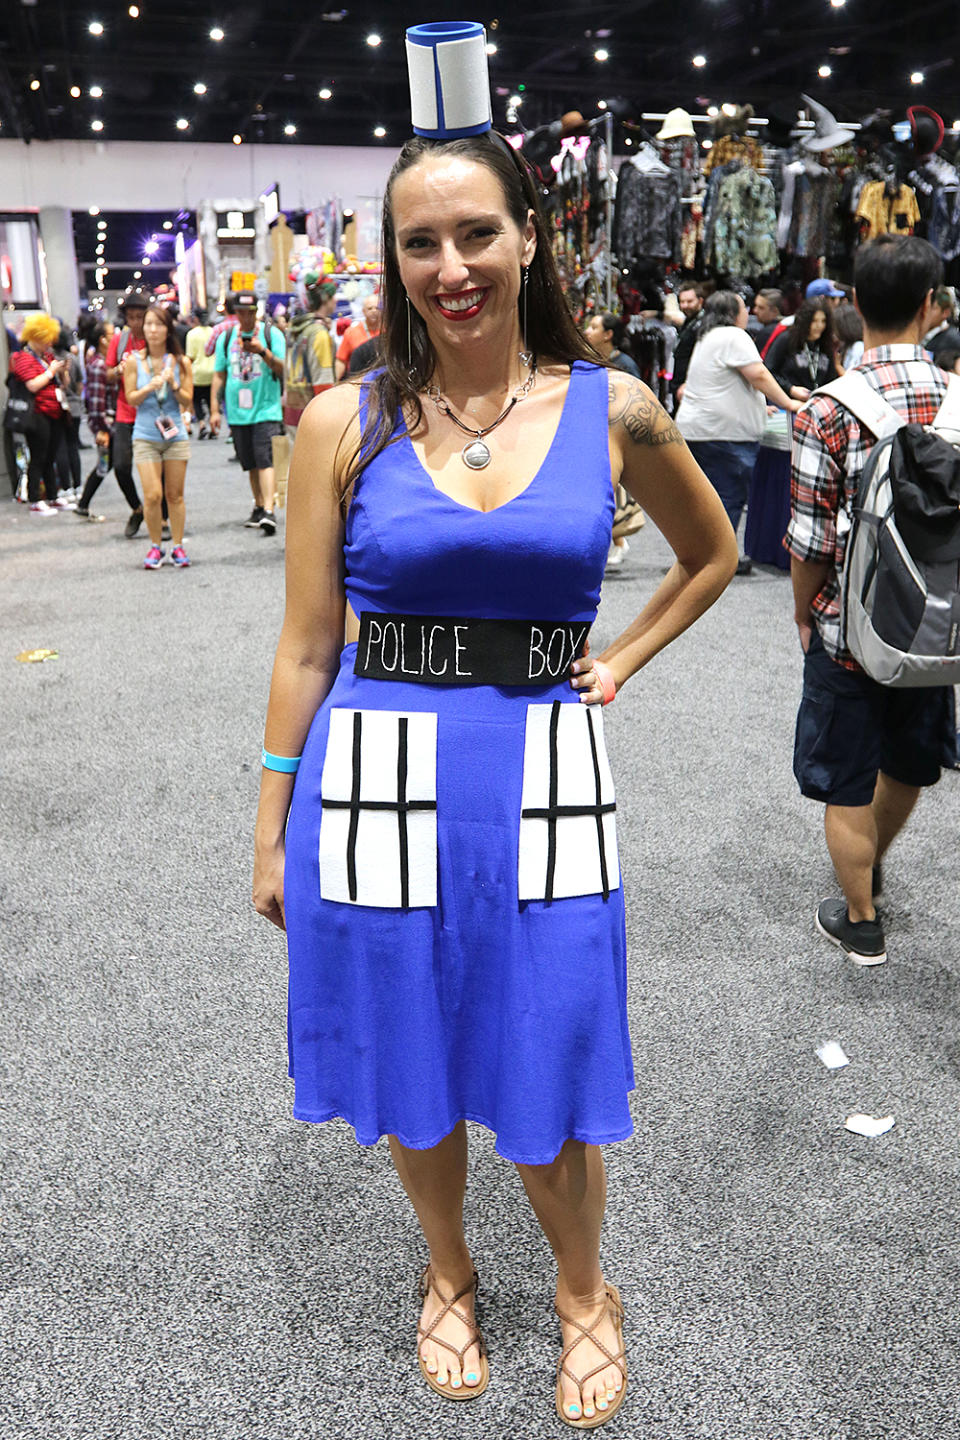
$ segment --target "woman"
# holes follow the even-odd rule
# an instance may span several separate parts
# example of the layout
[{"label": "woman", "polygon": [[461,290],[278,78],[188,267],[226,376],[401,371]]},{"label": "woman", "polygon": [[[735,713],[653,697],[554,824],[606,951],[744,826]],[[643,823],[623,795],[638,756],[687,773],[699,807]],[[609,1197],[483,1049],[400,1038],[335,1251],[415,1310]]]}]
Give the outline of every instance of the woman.
[{"label": "woman", "polygon": [[[479,1395],[490,1374],[473,1307],[477,1282],[463,1227],[468,1118],[496,1131],[499,1152],[514,1162],[558,1261],[556,1300],[564,1341],[554,1403],[567,1424],[590,1429],[614,1413],[626,1393],[620,1298],[599,1267],[605,1181],[600,1144],[629,1136],[632,1071],[625,1017],[625,935],[601,728],[597,707],[716,600],[737,559],[722,509],[667,415],[640,381],[598,365],[568,316],[535,190],[521,159],[495,135],[443,142],[418,138],[405,145],[387,183],[383,217],[382,368],[365,382],[336,385],[312,401],[299,424],[288,489],[287,601],[266,722],[254,870],[254,906],[289,935],[289,1040],[298,1119],[347,1118],[364,1145],[387,1133],[392,1157],[424,1231],[431,1259],[422,1276],[417,1361],[429,1387],[453,1401]],[[648,508],[679,558],[640,616],[595,662],[585,639],[598,603],[618,481]],[[555,810],[559,793],[571,810],[590,801],[585,827]]]},{"label": "woman", "polygon": [[624,318],[607,313],[592,316],[584,331],[586,338],[594,350],[610,365],[640,380],[640,373],[633,359],[622,348],[626,334],[627,324]]},{"label": "woman", "polygon": [[837,343],[838,363],[837,367],[841,374],[859,364],[864,351],[862,318],[852,304],[840,304],[833,313],[831,319]]},{"label": "woman", "polygon": [[214,330],[208,323],[205,311],[197,311],[197,323],[188,331],[185,347],[186,353],[191,364],[194,383],[194,413],[199,423],[199,439],[214,438],[208,427],[210,411],[211,388],[214,372],[214,360],[206,352],[206,346]]},{"label": "woman", "polygon": [[59,473],[61,496],[75,506],[80,494],[81,470],[80,439],[80,423],[84,414],[83,388],[84,380],[83,366],[76,349],[76,337],[61,323],[60,332],[54,347],[54,354],[65,363],[60,382],[67,408],[62,433],[62,442],[57,460]]},{"label": "woman", "polygon": [[[731,291],[717,291],[706,301],[699,335],[692,357],[676,421],[694,456],[717,490],[732,526],[737,534],[767,416],[765,399],[777,407],[796,412],[801,403],[789,397],[762,361],[753,340],[745,333],[749,315],[742,297]],[[753,566],[745,556],[738,562],[737,575],[749,574]]]},{"label": "woman", "polygon": [[[97,463],[87,477],[76,513],[80,519],[101,523],[106,517],[90,513],[90,503],[112,463],[112,430],[115,422],[117,387],[108,377],[106,355],[115,330],[110,320],[93,324],[88,334],[85,358],[85,376],[84,399],[89,429],[94,437],[98,452]],[[133,510],[140,502],[135,490],[126,496]]]},{"label": "woman", "polygon": [[123,377],[126,400],[137,411],[133,431],[133,452],[144,494],[143,511],[152,544],[143,562],[144,568],[157,569],[166,558],[162,546],[162,505],[165,493],[173,542],[172,564],[183,569],[191,564],[182,545],[185,521],[184,484],[190,449],[182,414],[192,405],[193,385],[190,362],[184,355],[169,312],[161,305],[149,304],[142,324],[146,348],[124,359]]},{"label": "woman", "polygon": [[793,325],[777,338],[767,354],[767,367],[791,398],[800,402],[806,401],[814,390],[839,376],[835,357],[836,347],[831,310],[826,301],[818,298],[805,301],[797,311]]},{"label": "woman", "polygon": [[[58,497],[56,457],[62,443],[68,413],[61,386],[65,362],[54,355],[52,347],[60,337],[60,322],[44,312],[35,312],[26,317],[21,333],[21,349],[10,359],[10,373],[23,383],[33,397],[35,429],[29,438],[28,499],[31,512],[47,516],[72,507],[68,499]],[[46,498],[39,494],[42,481]]]}]

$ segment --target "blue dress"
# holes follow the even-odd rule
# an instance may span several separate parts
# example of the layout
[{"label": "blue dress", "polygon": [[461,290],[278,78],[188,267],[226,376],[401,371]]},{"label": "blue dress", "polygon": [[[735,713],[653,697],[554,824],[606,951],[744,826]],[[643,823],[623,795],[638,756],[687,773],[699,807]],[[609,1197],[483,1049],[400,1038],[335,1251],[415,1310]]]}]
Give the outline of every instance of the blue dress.
[{"label": "blue dress", "polygon": [[[286,837],[285,906],[289,955],[288,1035],[295,1118],[312,1122],[344,1117],[367,1146],[389,1133],[413,1149],[433,1147],[464,1117],[494,1131],[498,1153],[517,1163],[549,1164],[569,1137],[599,1145],[633,1133],[627,1098],[634,1082],[626,1014],[626,944],[611,777],[604,750],[601,707],[580,705],[570,684],[562,642],[552,651],[545,630],[533,685],[429,684],[356,675],[357,643],[344,647],[338,677],[312,722],[295,784]],[[438,491],[405,433],[360,472],[345,527],[346,594],[356,613],[582,622],[584,632],[596,615],[614,508],[608,452],[608,381],[604,369],[576,362],[551,450],[527,488],[493,512],[477,512]],[[399,671],[416,669],[382,645],[382,655]],[[420,661],[431,627],[420,627]],[[408,803],[399,821],[398,791]],[[391,630],[385,619],[370,632]]]}]

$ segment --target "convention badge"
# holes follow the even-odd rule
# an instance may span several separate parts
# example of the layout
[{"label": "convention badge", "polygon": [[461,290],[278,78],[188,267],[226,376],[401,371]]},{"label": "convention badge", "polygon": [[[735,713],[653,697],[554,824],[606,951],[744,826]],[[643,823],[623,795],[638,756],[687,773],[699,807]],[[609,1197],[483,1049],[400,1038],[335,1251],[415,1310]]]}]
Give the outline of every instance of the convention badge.
[{"label": "convention badge", "polygon": [[238,408],[242,410],[252,410],[254,406],[254,398],[252,389],[248,387],[243,387],[238,390],[237,398]]}]

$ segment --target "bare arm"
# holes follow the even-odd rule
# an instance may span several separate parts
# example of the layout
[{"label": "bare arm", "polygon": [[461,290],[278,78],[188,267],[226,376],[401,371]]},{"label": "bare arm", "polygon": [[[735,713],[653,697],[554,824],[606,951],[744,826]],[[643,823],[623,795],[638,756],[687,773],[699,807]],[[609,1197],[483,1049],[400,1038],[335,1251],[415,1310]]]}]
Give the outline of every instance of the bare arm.
[{"label": "bare arm", "polygon": [[182,410],[188,409],[192,405],[194,385],[192,371],[192,362],[183,354],[179,359],[181,383],[179,388],[174,388],[174,394],[178,404]]},{"label": "bare arm", "polygon": [[795,621],[798,628],[802,649],[806,652],[809,646],[813,625],[811,608],[813,600],[825,584],[831,569],[830,561],[820,560],[802,561],[791,555],[791,574],[795,606]]},{"label": "bare arm", "polygon": [[599,658],[609,666],[618,688],[688,627],[716,601],[735,572],[738,556],[735,537],[716,491],[695,462],[679,430],[645,384],[623,373],[609,372],[610,452],[614,475],[650,515],[674,551],[676,561],[640,614]]},{"label": "bare arm", "polygon": [[787,395],[773,375],[762,362],[758,361],[738,368],[741,375],[773,404],[785,410],[795,412],[799,410],[803,402]]},{"label": "bare arm", "polygon": [[144,387],[137,388],[137,362],[133,354],[124,357],[122,369],[124,392],[127,403],[136,409],[149,394],[158,391],[163,383],[162,376],[153,376]]},{"label": "bare arm", "polygon": [[[299,757],[315,714],[331,688],[338,672],[343,644],[346,606],[343,561],[344,523],[340,500],[344,461],[359,430],[356,386],[332,388],[310,403],[300,421],[290,469],[287,495],[286,608],[274,663],[263,745],[273,754]],[[263,769],[255,835],[254,903],[259,912],[279,925],[283,924],[282,880],[285,827],[294,784],[292,775]]]},{"label": "bare arm", "polygon": [[42,373],[24,382],[29,392],[35,394],[48,385],[55,382],[63,370],[64,364],[63,360],[53,360]]}]

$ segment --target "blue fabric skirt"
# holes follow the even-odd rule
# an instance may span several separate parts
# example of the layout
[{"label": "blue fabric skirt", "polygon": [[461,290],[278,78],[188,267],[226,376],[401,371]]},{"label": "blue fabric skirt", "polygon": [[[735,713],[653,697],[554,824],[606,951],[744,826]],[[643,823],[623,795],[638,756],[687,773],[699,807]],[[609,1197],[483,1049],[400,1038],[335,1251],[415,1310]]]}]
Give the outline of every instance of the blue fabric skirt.
[{"label": "blue fabric skirt", "polygon": [[[464,1118],[479,1122],[495,1133],[498,1153],[515,1162],[549,1164],[569,1137],[600,1145],[632,1134],[628,1095],[634,1083],[626,1014],[626,952],[622,885],[601,893],[542,900],[518,900],[518,854],[528,705],[579,704],[568,682],[529,690],[438,686],[363,679],[353,674],[356,645],[348,645],[333,688],[313,721],[297,777],[287,830],[285,904],[290,968],[288,1029],[295,1118],[313,1122],[343,1117],[365,1146],[390,1133],[411,1148],[430,1148]],[[322,780],[332,710],[436,715],[436,903],[401,908],[321,898],[320,872]]]},{"label": "blue fabric skirt", "polygon": [[744,535],[744,552],[757,563],[773,565],[782,570],[790,570],[790,558],[782,543],[790,520],[790,453],[765,446],[760,446],[750,486],[747,514]]}]

